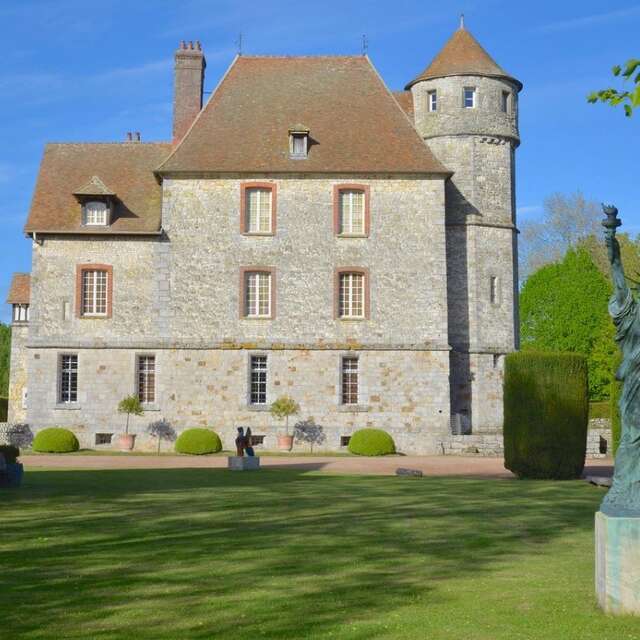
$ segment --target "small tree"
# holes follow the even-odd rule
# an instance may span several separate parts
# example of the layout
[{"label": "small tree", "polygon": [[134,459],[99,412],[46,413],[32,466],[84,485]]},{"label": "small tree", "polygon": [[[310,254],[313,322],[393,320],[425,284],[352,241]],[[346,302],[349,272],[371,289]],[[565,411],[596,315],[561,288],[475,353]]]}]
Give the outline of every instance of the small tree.
[{"label": "small tree", "polygon": [[312,453],[314,444],[321,445],[326,439],[323,427],[320,425],[316,424],[313,418],[306,419],[308,420],[297,422],[294,427],[294,437],[298,441],[306,442],[310,444],[310,450]]},{"label": "small tree", "polygon": [[158,443],[157,448],[158,455],[160,452],[161,441],[164,440],[168,442],[172,442],[176,440],[176,432],[169,422],[164,419],[160,419],[160,420],[152,422],[147,426],[147,433],[153,437],[157,438]]},{"label": "small tree", "polygon": [[270,412],[273,417],[277,419],[285,419],[286,434],[289,435],[288,422],[289,417],[298,413],[300,408],[297,402],[288,396],[283,396],[279,398],[271,405]]},{"label": "small tree", "polygon": [[143,409],[139,399],[136,395],[130,395],[121,400],[118,405],[118,412],[123,413],[127,415],[126,421],[125,432],[128,436],[128,431],[130,415],[134,415],[139,416],[143,414]]}]

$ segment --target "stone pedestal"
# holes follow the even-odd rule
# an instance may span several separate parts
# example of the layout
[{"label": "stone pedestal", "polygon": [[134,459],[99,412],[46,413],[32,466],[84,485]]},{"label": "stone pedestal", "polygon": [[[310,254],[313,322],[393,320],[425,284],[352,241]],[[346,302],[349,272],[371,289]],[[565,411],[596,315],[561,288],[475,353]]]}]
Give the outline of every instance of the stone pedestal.
[{"label": "stone pedestal", "polygon": [[597,512],[595,516],[595,542],[596,560],[595,573],[596,591],[599,605],[605,612],[615,614],[631,614],[640,615],[640,517],[616,517]]},{"label": "stone pedestal", "polygon": [[250,457],[228,456],[228,469],[233,470],[237,470],[241,471],[248,470],[258,470],[260,467],[260,458],[256,456]]}]

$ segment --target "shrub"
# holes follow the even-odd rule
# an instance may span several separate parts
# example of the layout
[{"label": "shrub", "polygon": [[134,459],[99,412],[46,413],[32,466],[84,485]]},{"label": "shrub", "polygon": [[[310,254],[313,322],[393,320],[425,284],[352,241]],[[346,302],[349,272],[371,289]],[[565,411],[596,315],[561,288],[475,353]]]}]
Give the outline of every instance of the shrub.
[{"label": "shrub", "polygon": [[38,432],[34,438],[32,447],[34,451],[40,452],[57,453],[67,453],[79,450],[79,443],[75,435],[69,429],[53,427],[44,429]]},{"label": "shrub", "polygon": [[0,445],[0,453],[4,458],[5,462],[8,464],[15,464],[20,454],[19,448],[12,445]]},{"label": "shrub", "polygon": [[583,356],[565,353],[520,352],[507,355],[505,366],[504,391],[504,437],[505,467],[520,477],[527,478],[568,479],[580,477],[584,467],[588,418],[588,395],[587,362]]},{"label": "shrub", "polygon": [[181,433],[176,442],[175,447],[176,452],[185,454],[198,455],[214,453],[218,452],[222,450],[222,444],[219,436],[211,430],[203,428],[193,428],[185,430]]},{"label": "shrub", "polygon": [[616,379],[615,375],[622,361],[622,356],[619,350],[616,350],[612,364],[612,376],[610,386],[610,417],[611,425],[612,453],[615,457],[621,436],[621,418],[619,404],[622,388],[622,383]]},{"label": "shrub", "polygon": [[0,397],[0,422],[5,422],[7,421],[8,411],[8,399],[5,397]]},{"label": "shrub", "polygon": [[370,428],[366,428],[357,431],[351,436],[348,447],[350,452],[357,455],[374,456],[388,455],[395,453],[395,445],[393,439],[389,434],[382,430]]}]

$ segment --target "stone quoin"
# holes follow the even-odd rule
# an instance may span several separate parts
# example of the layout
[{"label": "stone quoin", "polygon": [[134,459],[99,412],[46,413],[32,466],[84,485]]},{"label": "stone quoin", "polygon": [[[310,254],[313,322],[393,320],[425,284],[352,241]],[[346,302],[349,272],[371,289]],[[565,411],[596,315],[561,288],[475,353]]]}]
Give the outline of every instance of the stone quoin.
[{"label": "stone quoin", "polygon": [[8,421],[28,423],[35,432],[50,425],[72,428],[83,447],[104,446],[125,427],[116,405],[123,397],[138,393],[146,413],[131,418],[130,431],[138,434],[137,446],[156,446],[143,435],[146,423],[163,416],[177,429],[208,425],[219,433],[226,449],[232,449],[237,425],[249,426],[265,447],[274,447],[280,424],[267,412],[270,402],[290,394],[300,405],[299,420],[311,419],[325,430],[324,450],[341,450],[355,429],[381,427],[393,436],[398,450],[424,454],[451,452],[453,440],[468,434],[499,449],[502,423],[502,374],[504,355],[518,347],[517,238],[514,192],[520,82],[500,68],[462,25],[429,66],[401,91],[390,92],[367,56],[270,57],[237,55],[203,107],[205,57],[200,43],[183,42],[175,54],[173,140],[147,143],[130,133],[122,143],[50,144],[46,145],[25,230],[32,243],[32,273],[15,275],[8,302],[14,306]]}]

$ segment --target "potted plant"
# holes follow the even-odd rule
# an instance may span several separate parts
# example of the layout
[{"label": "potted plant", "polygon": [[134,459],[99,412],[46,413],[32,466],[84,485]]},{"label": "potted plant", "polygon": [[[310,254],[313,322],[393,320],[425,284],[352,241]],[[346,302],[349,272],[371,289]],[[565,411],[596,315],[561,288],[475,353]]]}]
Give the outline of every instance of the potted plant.
[{"label": "potted plant", "polygon": [[21,484],[23,473],[23,465],[17,461],[20,454],[19,448],[12,445],[0,445],[0,454],[3,458],[5,463],[6,480],[9,487],[19,487]]},{"label": "potted plant", "polygon": [[175,430],[168,421],[164,419],[160,419],[160,420],[150,423],[147,428],[147,433],[151,436],[157,438],[157,454],[160,454],[161,441],[164,440],[171,442],[176,440],[177,435]]},{"label": "potted plant", "polygon": [[285,435],[279,434],[277,438],[278,445],[278,449],[289,451],[292,449],[294,437],[289,433],[288,424],[289,417],[298,413],[300,408],[297,402],[288,396],[282,396],[273,403],[270,408],[270,412],[273,417],[277,419],[285,419]]},{"label": "potted plant", "polygon": [[125,433],[120,435],[118,439],[118,446],[121,451],[129,451],[133,449],[135,444],[135,435],[129,433],[128,431],[130,415],[134,415],[139,416],[143,414],[143,409],[139,399],[136,395],[130,395],[121,400],[118,405],[118,413],[125,413],[127,417],[126,420]]}]

